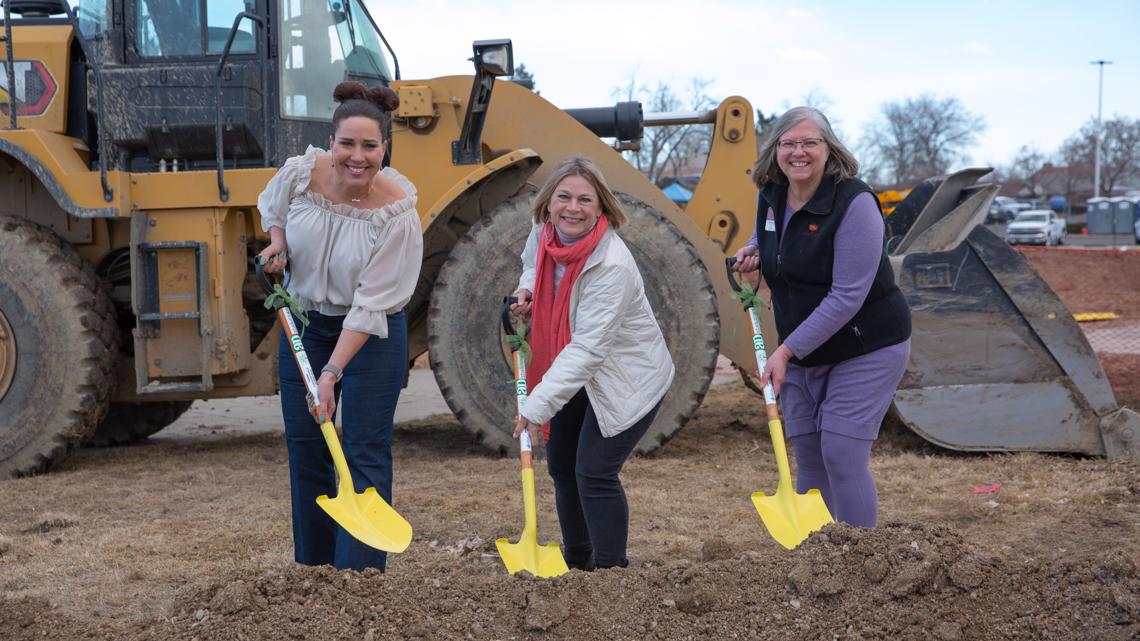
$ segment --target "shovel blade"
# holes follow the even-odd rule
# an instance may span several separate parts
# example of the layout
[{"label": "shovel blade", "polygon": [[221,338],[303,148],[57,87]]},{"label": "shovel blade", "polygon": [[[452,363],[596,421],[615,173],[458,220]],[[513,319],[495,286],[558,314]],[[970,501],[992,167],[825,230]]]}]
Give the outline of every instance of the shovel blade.
[{"label": "shovel blade", "polygon": [[507,539],[496,539],[496,545],[499,553],[509,573],[515,574],[522,570],[526,570],[534,576],[541,578],[551,578],[565,574],[569,571],[562,554],[558,543],[549,543],[539,546],[533,535],[528,536],[525,532],[519,542],[513,544]]},{"label": "shovel blade", "polygon": [[789,550],[795,548],[813,532],[834,521],[818,489],[811,489],[805,494],[797,494],[789,487],[780,487],[775,495],[767,495],[761,492],[752,493],[752,501],[768,531],[775,540]]},{"label": "shovel blade", "polygon": [[332,518],[352,536],[363,543],[379,550],[396,553],[404,551],[412,540],[412,527],[402,516],[379,495],[375,488],[369,487],[362,493],[342,492],[333,499],[323,495],[316,499],[317,504]]},{"label": "shovel blade", "polygon": [[515,574],[524,569],[538,578],[549,578],[559,576],[569,571],[558,544],[550,543],[541,546],[537,543],[534,474],[533,467],[523,467],[520,473],[524,500],[524,527],[518,543],[513,544],[507,539],[497,539],[495,544],[509,574]]}]

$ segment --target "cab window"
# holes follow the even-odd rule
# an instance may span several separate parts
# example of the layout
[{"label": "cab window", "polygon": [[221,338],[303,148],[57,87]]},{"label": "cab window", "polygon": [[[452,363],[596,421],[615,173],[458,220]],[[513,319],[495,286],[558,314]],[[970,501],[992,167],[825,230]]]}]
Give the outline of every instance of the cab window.
[{"label": "cab window", "polygon": [[283,117],[298,119],[329,120],[335,106],[331,98],[334,87],[344,79],[358,79],[370,84],[375,81],[388,82],[392,77],[387,60],[383,54],[379,37],[361,8],[359,0],[282,0],[279,26],[281,110]]},{"label": "cab window", "polygon": [[[141,57],[197,57],[206,54],[221,54],[235,17],[243,11],[252,11],[253,0],[136,0],[136,50]],[[243,20],[239,25],[230,53],[251,53],[257,51],[253,21]]]},{"label": "cab window", "polygon": [[85,38],[90,39],[100,36],[107,28],[107,0],[69,0],[69,3],[75,12],[79,26],[80,32]]}]

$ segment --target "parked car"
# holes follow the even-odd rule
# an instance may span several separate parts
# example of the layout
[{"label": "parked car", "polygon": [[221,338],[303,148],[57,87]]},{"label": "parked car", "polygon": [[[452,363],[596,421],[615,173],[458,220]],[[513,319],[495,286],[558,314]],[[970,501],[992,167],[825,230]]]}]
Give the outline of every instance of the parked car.
[{"label": "parked car", "polygon": [[997,196],[992,203],[986,218],[986,223],[999,223],[1008,222],[1014,218],[1017,213],[1032,209],[1031,204],[1008,197],[1002,196]]},{"label": "parked car", "polygon": [[1134,231],[1136,244],[1140,244],[1140,216],[1134,222]]},{"label": "parked car", "polygon": [[1038,244],[1050,246],[1063,244],[1064,240],[1067,235],[1066,222],[1052,210],[1041,209],[1019,212],[1006,228],[1005,235],[1007,242],[1012,245],[1017,244]]}]

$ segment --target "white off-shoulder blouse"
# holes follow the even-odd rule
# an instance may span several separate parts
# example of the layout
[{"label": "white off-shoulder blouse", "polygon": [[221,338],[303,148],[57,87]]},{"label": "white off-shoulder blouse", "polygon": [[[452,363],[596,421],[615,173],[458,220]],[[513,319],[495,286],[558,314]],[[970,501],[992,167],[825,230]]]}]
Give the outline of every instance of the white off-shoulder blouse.
[{"label": "white off-shoulder blouse", "polygon": [[333,316],[346,316],[342,327],[387,338],[387,314],[400,311],[413,295],[421,266],[423,247],[415,186],[391,166],[382,170],[381,175],[397,184],[407,197],[379,208],[363,209],[336,203],[309,189],[310,176],[316,159],[324,150],[310,146],[304,155],[289,158],[267,185],[257,200],[263,231],[275,226],[285,229],[290,277],[287,289],[306,309]]}]

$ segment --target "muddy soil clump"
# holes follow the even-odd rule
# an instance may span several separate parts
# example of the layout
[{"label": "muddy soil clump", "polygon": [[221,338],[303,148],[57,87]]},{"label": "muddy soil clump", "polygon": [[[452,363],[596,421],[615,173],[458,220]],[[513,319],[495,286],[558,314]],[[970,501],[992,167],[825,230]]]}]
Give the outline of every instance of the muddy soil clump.
[{"label": "muddy soil clump", "polygon": [[950,527],[891,523],[874,530],[831,524],[788,555],[739,551],[730,558],[645,565],[621,571],[574,572],[550,581],[508,576],[486,563],[443,558],[424,572],[390,574],[345,572],[286,564],[255,575],[233,574],[186,587],[167,617],[116,630],[58,616],[44,598],[0,602],[0,624],[11,639],[65,638],[93,638],[199,640],[318,638],[353,639],[693,639],[935,639],[941,641],[996,639],[1131,639],[1140,633],[1140,584],[1135,561],[1117,552],[1096,551],[1046,560],[981,552]]}]

